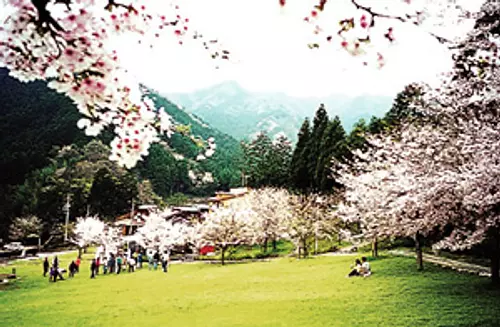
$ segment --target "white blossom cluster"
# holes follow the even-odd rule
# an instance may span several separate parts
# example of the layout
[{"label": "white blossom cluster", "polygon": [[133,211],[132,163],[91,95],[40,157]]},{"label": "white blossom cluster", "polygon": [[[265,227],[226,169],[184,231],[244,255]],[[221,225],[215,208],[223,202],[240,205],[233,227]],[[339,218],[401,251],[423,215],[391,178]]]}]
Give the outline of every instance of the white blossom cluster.
[{"label": "white blossom cluster", "polygon": [[[178,5],[172,2],[167,13],[157,13],[152,2],[142,0],[133,0],[129,2],[82,0],[35,2],[28,0],[8,0],[8,4],[13,11],[0,29],[0,67],[8,68],[12,76],[24,82],[47,79],[49,87],[69,97],[84,117],[78,123],[78,127],[85,130],[87,135],[96,136],[108,127],[114,131],[115,137],[111,143],[112,152],[109,158],[128,168],[133,167],[142,157],[147,155],[151,143],[159,140],[158,133],[165,133],[169,136],[173,131],[173,123],[169,115],[161,108],[156,108],[151,100],[142,96],[139,85],[121,64],[120,54],[111,48],[111,40],[118,35],[125,35],[129,38],[137,38],[139,42],[152,37],[159,37],[163,31],[172,30],[179,38],[179,43],[189,32],[189,19],[183,16]],[[215,144],[204,153],[206,157],[210,157],[215,149]]]},{"label": "white blossom cluster", "polygon": [[[366,0],[350,0],[350,5],[329,0],[318,0],[316,5],[303,20],[310,25],[315,39],[309,45],[311,49],[327,46],[334,46],[345,50],[349,55],[360,58],[364,65],[382,68],[386,62],[386,58],[384,54],[389,46],[397,44],[399,40],[405,37],[404,33],[400,33],[404,24],[413,27],[417,26],[422,30],[428,33],[442,43],[452,47],[460,38],[457,32],[468,29],[470,22],[477,10],[477,6],[471,6],[470,1],[442,0],[402,0],[388,1]],[[286,1],[280,0],[281,5],[285,5]]]},{"label": "white blossom cluster", "polygon": [[[440,228],[444,233],[447,228],[453,229],[450,235],[443,234],[444,238],[434,246],[455,249],[469,248],[484,241],[491,231],[500,230],[500,213],[498,206],[500,199],[500,117],[498,92],[500,88],[500,76],[497,70],[491,70],[485,75],[471,74],[468,68],[460,64],[479,55],[475,51],[490,47],[495,48],[497,43],[484,43],[498,26],[498,20],[478,21],[477,26],[465,42],[452,78],[438,90],[429,91],[421,109],[425,116],[417,121],[405,121],[392,134],[369,137],[370,148],[364,153],[354,153],[358,156],[351,170],[346,166],[341,174],[341,181],[346,187],[345,202],[339,207],[339,212],[346,220],[360,222],[366,236],[409,236],[418,233],[425,234]],[[491,9],[497,18],[500,14],[500,4],[495,1],[488,1],[482,9]]]}]

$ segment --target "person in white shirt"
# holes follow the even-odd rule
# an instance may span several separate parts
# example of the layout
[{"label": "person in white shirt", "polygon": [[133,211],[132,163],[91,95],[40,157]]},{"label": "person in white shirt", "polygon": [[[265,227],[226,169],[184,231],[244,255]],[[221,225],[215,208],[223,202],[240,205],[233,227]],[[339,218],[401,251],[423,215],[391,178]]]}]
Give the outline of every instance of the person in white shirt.
[{"label": "person in white shirt", "polygon": [[366,257],[362,257],[362,263],[361,268],[362,266],[361,272],[361,276],[362,274],[365,278],[366,277],[371,275],[371,268],[369,262],[368,262]]}]

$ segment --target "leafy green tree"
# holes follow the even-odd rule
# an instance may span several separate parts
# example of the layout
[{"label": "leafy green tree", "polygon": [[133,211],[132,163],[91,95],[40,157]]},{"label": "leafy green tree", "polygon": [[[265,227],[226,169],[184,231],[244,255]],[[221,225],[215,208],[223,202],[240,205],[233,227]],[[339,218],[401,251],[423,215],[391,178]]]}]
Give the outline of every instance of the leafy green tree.
[{"label": "leafy green tree", "polygon": [[149,155],[140,169],[142,175],[149,180],[150,180],[154,191],[160,196],[165,198],[172,194],[174,181],[173,179],[175,164],[176,159],[160,145],[155,144],[151,147]]},{"label": "leafy green tree", "polygon": [[137,200],[138,193],[137,179],[133,173],[129,172],[122,176],[118,177],[114,176],[107,168],[102,168],[95,175],[90,194],[90,204],[94,213],[98,214],[100,217],[111,220],[117,216],[126,212],[130,209],[133,200]]},{"label": "leafy green tree", "polygon": [[161,208],[165,207],[164,206],[164,202],[161,197],[156,194],[153,190],[152,183],[148,180],[144,180],[139,183],[138,188],[138,200],[139,204],[152,204],[156,205]]}]

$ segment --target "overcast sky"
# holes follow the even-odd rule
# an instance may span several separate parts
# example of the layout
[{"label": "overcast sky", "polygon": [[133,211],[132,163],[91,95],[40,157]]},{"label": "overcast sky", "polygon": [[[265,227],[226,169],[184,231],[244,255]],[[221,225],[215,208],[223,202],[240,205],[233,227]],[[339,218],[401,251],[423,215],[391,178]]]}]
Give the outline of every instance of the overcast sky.
[{"label": "overcast sky", "polygon": [[[363,67],[359,60],[355,60],[341,49],[337,38],[334,46],[323,47],[318,50],[310,50],[306,45],[315,39],[310,26],[303,22],[303,18],[318,0],[287,0],[286,8],[280,8],[277,0],[183,0],[179,2],[190,21],[190,27],[200,31],[206,36],[217,38],[232,52],[232,61],[223,63],[217,71],[216,65],[199,42],[191,40],[180,47],[173,33],[161,37],[153,49],[143,48],[129,41],[120,40],[117,45],[124,58],[123,63],[143,82],[165,93],[178,92],[189,92],[228,80],[234,80],[244,87],[252,91],[284,92],[294,96],[325,96],[333,93],[394,95],[411,81],[431,81],[440,72],[448,70],[451,66],[450,54],[433,38],[419,28],[399,24],[393,20],[377,22],[380,27],[394,26],[398,44],[388,48],[383,46],[381,50],[387,56],[387,65],[381,70]],[[339,19],[356,14],[349,0],[335,0],[328,3],[327,9],[322,16],[323,25],[335,34]],[[464,34],[471,25],[460,29],[450,23],[446,30],[439,29],[440,33]],[[380,11],[387,4],[402,3],[396,0],[363,0],[367,3],[380,5]],[[167,1],[159,0],[149,2],[158,6],[157,11],[167,10]],[[478,9],[481,0],[458,0],[470,5],[474,4],[474,9]],[[414,2],[433,3],[446,0],[413,0]]]},{"label": "overcast sky", "polygon": [[[451,67],[450,53],[433,38],[417,27],[397,24],[393,21],[380,21],[379,25],[395,27],[395,34],[398,39],[398,45],[383,49],[388,59],[386,67],[382,69],[365,68],[337,46],[325,47],[318,50],[310,50],[306,45],[314,39],[311,28],[301,20],[317,1],[301,0],[289,0],[285,11],[279,7],[276,0],[182,0],[183,7],[188,14],[194,28],[220,39],[233,53],[234,62],[226,63],[217,71],[214,63],[197,43],[191,42],[183,46],[178,46],[166,36],[152,51],[141,51],[137,48],[127,56],[126,62],[144,82],[163,92],[188,92],[227,80],[235,80],[248,89],[254,91],[280,91],[296,96],[325,96],[332,93],[393,95],[409,82],[434,79],[437,73],[447,70]],[[336,31],[339,13],[343,15],[353,9],[348,0],[337,0],[330,3],[324,19],[334,23],[331,30]],[[378,3],[395,3],[395,0],[378,0]],[[453,26],[442,32],[458,32]]]}]

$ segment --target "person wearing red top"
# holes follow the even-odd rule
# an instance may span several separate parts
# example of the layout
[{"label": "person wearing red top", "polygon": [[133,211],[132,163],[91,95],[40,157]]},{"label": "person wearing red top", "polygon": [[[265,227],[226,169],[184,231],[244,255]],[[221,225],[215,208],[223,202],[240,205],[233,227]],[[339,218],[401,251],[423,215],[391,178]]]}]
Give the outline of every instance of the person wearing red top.
[{"label": "person wearing red top", "polygon": [[76,266],[76,272],[79,272],[79,268],[81,263],[81,259],[78,257],[75,262]]}]

